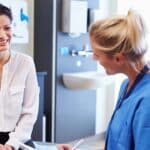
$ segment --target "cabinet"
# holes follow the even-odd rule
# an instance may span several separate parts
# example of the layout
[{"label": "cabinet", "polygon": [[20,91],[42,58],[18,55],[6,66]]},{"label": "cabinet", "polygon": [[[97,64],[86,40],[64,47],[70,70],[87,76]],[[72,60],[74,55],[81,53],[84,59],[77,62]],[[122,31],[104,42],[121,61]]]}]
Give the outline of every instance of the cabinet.
[{"label": "cabinet", "polygon": [[44,82],[45,76],[48,74],[45,72],[38,72],[37,74],[38,82],[40,90],[39,101],[39,108],[38,117],[35,125],[33,129],[32,135],[32,139],[35,141],[44,141],[45,139],[45,125],[44,110],[44,84],[45,86]]}]

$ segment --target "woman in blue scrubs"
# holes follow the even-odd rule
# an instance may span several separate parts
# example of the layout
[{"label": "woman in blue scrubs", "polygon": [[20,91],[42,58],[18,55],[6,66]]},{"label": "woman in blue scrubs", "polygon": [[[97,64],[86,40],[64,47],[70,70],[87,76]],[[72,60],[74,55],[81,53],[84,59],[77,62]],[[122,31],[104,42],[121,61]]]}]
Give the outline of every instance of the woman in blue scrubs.
[{"label": "woman in blue scrubs", "polygon": [[[124,80],[121,86],[120,90],[117,104],[109,124],[107,132],[106,139],[105,150],[150,150],[150,90],[150,72],[149,67],[144,57],[147,50],[146,35],[145,26],[143,21],[140,15],[136,14],[134,11],[130,10],[126,16],[116,16],[112,17],[102,20],[98,21],[91,25],[89,33],[91,45],[93,50],[93,55],[94,59],[100,63],[105,69],[108,74],[112,74],[121,73],[125,74],[128,78]],[[70,149],[66,145],[58,145],[58,150],[63,150]]]},{"label": "woman in blue scrubs", "polygon": [[125,74],[128,78],[122,83],[116,108],[113,114],[107,131],[106,142],[105,150],[146,150],[150,149],[150,144],[149,140],[150,136],[150,91],[149,93],[150,85],[150,76],[149,67],[144,57],[144,55],[147,50],[146,37],[146,33],[144,24],[141,17],[133,11],[129,11],[127,16],[121,16],[113,17],[98,21],[91,26],[90,31],[90,37],[92,49],[93,49],[94,59],[98,61],[105,69],[108,74],[112,74],[121,73]]}]

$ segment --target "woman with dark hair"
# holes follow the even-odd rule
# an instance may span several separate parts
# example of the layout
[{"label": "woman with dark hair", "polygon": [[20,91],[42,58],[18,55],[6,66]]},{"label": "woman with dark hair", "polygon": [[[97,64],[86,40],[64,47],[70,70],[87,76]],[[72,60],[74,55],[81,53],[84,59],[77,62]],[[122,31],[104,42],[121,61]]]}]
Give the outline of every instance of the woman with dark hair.
[{"label": "woman with dark hair", "polygon": [[12,21],[12,15],[11,10],[4,5],[0,4],[0,150],[18,150],[20,143],[25,143],[33,147],[35,147],[31,140],[31,135],[34,124],[37,118],[39,98],[39,91],[35,67],[33,60],[31,57],[21,53],[12,51],[10,48],[12,36],[12,29],[11,25]]},{"label": "woman with dark hair", "polygon": [[[149,66],[144,57],[145,53],[147,50],[146,35],[145,26],[143,21],[140,15],[135,12],[130,10],[126,16],[117,16],[111,17],[98,21],[91,25],[89,33],[90,37],[91,46],[93,50],[93,55],[94,59],[100,63],[105,69],[107,74],[113,74],[122,73],[126,75],[127,77],[122,84],[120,90],[117,104],[109,124],[106,136],[105,150],[150,150],[150,144],[149,140],[150,136],[150,91],[149,93],[150,85],[150,71]],[[57,146],[59,150],[65,150],[72,149],[67,145],[62,144]]]}]

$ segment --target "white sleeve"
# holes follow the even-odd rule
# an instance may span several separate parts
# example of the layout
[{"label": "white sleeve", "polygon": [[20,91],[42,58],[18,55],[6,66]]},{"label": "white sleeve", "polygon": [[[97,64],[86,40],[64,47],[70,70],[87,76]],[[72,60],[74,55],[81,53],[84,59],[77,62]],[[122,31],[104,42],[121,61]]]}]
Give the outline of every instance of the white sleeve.
[{"label": "white sleeve", "polygon": [[26,66],[29,67],[30,67],[26,80],[25,84],[24,97],[22,107],[22,111],[18,122],[16,127],[13,132],[12,131],[9,135],[9,139],[6,144],[13,146],[16,149],[20,148],[19,147],[18,141],[25,143],[27,140],[31,139],[31,135],[33,128],[34,125],[37,118],[39,103],[39,87],[38,85],[36,72],[35,67],[33,60],[32,59],[30,66]]}]

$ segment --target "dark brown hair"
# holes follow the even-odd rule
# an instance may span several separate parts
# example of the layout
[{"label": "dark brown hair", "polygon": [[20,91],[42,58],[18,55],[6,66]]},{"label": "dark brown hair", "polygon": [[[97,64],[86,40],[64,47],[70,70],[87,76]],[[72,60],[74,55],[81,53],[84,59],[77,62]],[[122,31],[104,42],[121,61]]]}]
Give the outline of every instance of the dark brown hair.
[{"label": "dark brown hair", "polygon": [[0,3],[0,15],[5,15],[10,19],[11,23],[13,19],[11,9],[9,9],[9,8],[5,6]]}]

